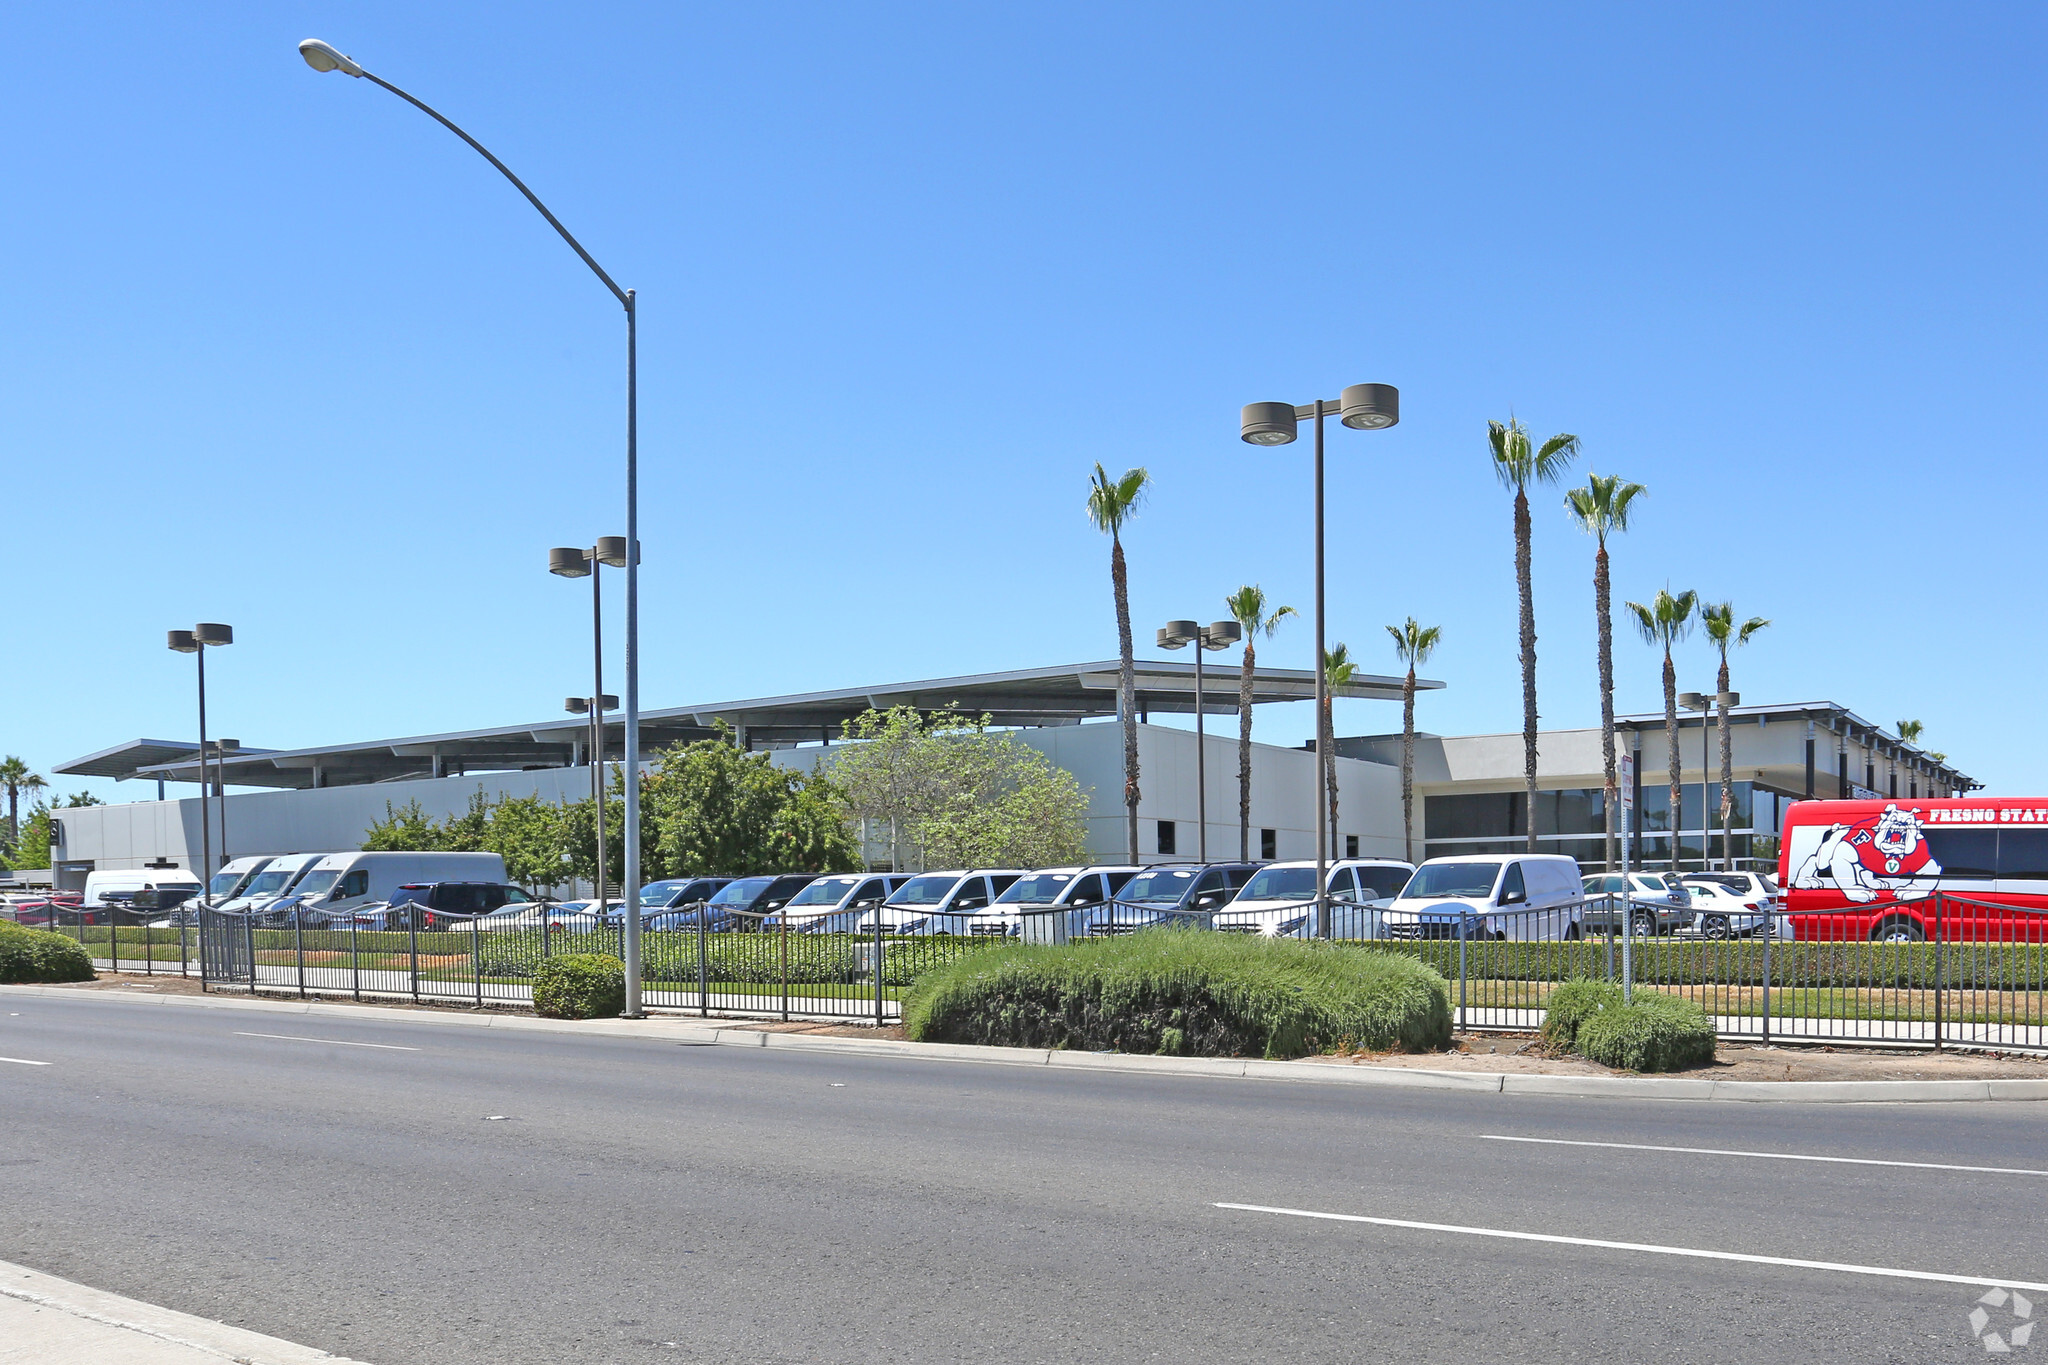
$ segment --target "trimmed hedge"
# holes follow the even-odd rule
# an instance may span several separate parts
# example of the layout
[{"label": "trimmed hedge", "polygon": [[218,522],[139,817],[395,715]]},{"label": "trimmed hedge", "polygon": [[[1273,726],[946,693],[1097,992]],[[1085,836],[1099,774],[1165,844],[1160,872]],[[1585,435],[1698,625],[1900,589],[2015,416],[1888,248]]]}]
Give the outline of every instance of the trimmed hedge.
[{"label": "trimmed hedge", "polygon": [[[1770,984],[1774,987],[1857,988],[1933,988],[1938,977],[1947,989],[2048,989],[2048,943],[1906,943],[1778,941],[1770,943]],[[1657,938],[1637,941],[1633,948],[1636,981],[1664,985],[1763,985],[1765,943],[1759,939],[1719,940]],[[1465,944],[1467,976],[1478,979],[1560,982],[1603,973],[1609,949],[1618,965],[1622,946],[1597,936],[1570,942],[1476,941]],[[1371,948],[1418,958],[1453,980],[1458,974],[1460,944],[1456,940],[1374,941]]]},{"label": "trimmed hedge", "polygon": [[0,922],[0,983],[10,984],[85,981],[96,980],[96,974],[86,949],[72,939],[51,931],[25,928],[11,923]]},{"label": "trimmed hedge", "polygon": [[536,1013],[545,1017],[571,1019],[615,1017],[623,1012],[625,1001],[624,963],[617,958],[606,954],[570,954],[548,958],[534,973],[533,1000]]},{"label": "trimmed hedge", "polygon": [[917,978],[903,1004],[906,1033],[915,1040],[1188,1055],[1286,1057],[1355,1049],[1438,1050],[1450,1045],[1451,1017],[1448,986],[1438,973],[1408,958],[1342,946],[1251,936],[1161,931],[1061,946],[1012,944],[969,954]]},{"label": "trimmed hedge", "polygon": [[1572,1049],[1585,1022],[1605,1009],[1623,1004],[1623,991],[1613,982],[1577,979],[1558,987],[1544,999],[1545,1016],[1540,1031],[1545,1042],[1555,1048],[1567,1050]]},{"label": "trimmed hedge", "polygon": [[1714,1060],[1716,1040],[1712,1024],[1698,1003],[1678,997],[1643,990],[1627,1005],[1616,1003],[1593,1013],[1577,1028],[1576,1051],[1592,1061],[1613,1068],[1637,1072],[1673,1071],[1706,1065]]}]

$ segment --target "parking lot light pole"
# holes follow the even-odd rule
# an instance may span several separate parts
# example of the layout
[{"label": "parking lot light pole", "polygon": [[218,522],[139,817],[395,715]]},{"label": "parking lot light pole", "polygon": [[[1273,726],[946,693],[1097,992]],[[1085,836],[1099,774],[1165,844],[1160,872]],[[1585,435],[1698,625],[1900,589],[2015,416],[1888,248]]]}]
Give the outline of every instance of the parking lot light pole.
[{"label": "parking lot light pole", "polygon": [[[1732,691],[1717,693],[1682,692],[1678,695],[1677,702],[1680,707],[1701,712],[1703,733],[1702,802],[1702,872],[1712,872],[1711,839],[1712,831],[1708,800],[1708,791],[1712,761],[1711,757],[1712,715],[1717,704],[1724,711],[1740,703],[1740,694]],[[1674,827],[1682,822],[1674,819]]]},{"label": "parking lot light pole", "polygon": [[1204,718],[1204,676],[1202,655],[1204,651],[1225,649],[1241,640],[1242,628],[1236,621],[1218,621],[1201,628],[1192,620],[1174,620],[1156,632],[1156,643],[1161,649],[1176,650],[1196,644],[1195,661],[1198,804],[1198,858],[1204,865],[1208,862],[1206,836],[1207,817]]},{"label": "parking lot light pole", "polygon": [[[1265,401],[1244,406],[1241,415],[1241,440],[1258,446],[1278,446],[1295,441],[1299,419],[1314,418],[1314,551],[1315,643],[1314,700],[1318,734],[1326,698],[1326,634],[1324,504],[1324,416],[1337,413],[1345,426],[1362,431],[1389,428],[1399,421],[1399,394],[1396,386],[1367,383],[1345,387],[1337,401],[1319,399],[1307,406]],[[1315,764],[1315,806],[1311,816],[1316,832],[1315,935],[1328,939],[1331,930],[1327,893],[1328,832],[1323,814],[1328,808],[1326,756],[1317,752]]]},{"label": "parking lot light pole", "polygon": [[[301,57],[317,73],[339,71],[351,77],[366,79],[420,109],[462,139],[510,181],[591,270],[622,306],[626,320],[626,361],[625,540],[633,552],[626,556],[624,742],[622,770],[624,794],[624,897],[636,905],[641,857],[638,811],[639,691],[637,485],[637,299],[635,290],[621,288],[526,185],[488,149],[440,113],[398,87],[378,77],[324,41],[309,38],[298,45]],[[625,1016],[636,1018],[642,1016],[637,915],[630,917],[625,943],[626,991]]]},{"label": "parking lot light pole", "polygon": [[570,713],[590,716],[590,723],[586,730],[586,745],[592,768],[592,789],[595,827],[595,894],[600,918],[604,913],[604,882],[606,851],[605,834],[605,785],[603,773],[604,714],[618,707],[618,697],[602,693],[590,698],[573,697],[565,699],[565,710]]},{"label": "parking lot light pole", "polygon": [[207,763],[209,748],[206,737],[206,705],[204,653],[208,646],[218,647],[233,644],[233,632],[230,626],[218,623],[199,623],[190,630],[171,630],[167,632],[167,646],[173,651],[195,655],[197,667],[197,686],[200,776],[200,796],[199,807],[202,843],[200,874],[200,906],[208,906],[212,873],[211,826],[207,809],[208,787]]},{"label": "parking lot light pole", "polygon": [[595,788],[598,848],[595,898],[600,919],[605,912],[603,817],[607,793],[603,775],[605,744],[604,740],[603,671],[601,588],[601,567],[622,567],[628,562],[624,537],[602,537],[590,548],[559,547],[549,550],[549,572],[567,578],[589,577],[592,584],[593,686],[592,701],[586,699],[586,709],[592,717],[592,758]]}]

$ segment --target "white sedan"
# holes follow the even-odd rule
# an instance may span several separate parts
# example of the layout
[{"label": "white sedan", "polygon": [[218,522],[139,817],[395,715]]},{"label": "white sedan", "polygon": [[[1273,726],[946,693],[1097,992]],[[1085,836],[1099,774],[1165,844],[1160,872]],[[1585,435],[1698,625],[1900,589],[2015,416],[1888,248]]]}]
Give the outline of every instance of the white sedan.
[{"label": "white sedan", "polygon": [[1692,899],[1694,910],[1693,928],[1702,935],[1714,939],[1753,936],[1761,932],[1783,938],[1791,936],[1780,916],[1774,915],[1775,904],[1764,897],[1744,897],[1717,878],[1687,878],[1682,884]]}]

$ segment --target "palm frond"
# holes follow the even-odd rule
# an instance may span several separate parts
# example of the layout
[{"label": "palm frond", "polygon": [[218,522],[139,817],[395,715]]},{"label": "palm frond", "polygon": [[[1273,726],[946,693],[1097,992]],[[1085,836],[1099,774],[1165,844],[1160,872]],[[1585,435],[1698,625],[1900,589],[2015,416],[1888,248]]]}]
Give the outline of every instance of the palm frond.
[{"label": "palm frond", "polygon": [[1147,470],[1142,467],[1132,468],[1113,480],[1098,461],[1091,479],[1087,503],[1087,514],[1098,530],[1110,535],[1116,535],[1135,510],[1150,482]]},{"label": "palm frond", "polygon": [[1530,447],[1526,430],[1512,415],[1508,423],[1489,420],[1489,443],[1497,478],[1507,488],[1518,490],[1525,488],[1529,475]]},{"label": "palm frond", "polygon": [[1753,617],[1740,627],[1737,638],[1738,645],[1746,645],[1755,634],[1771,625],[1771,621],[1765,618]]},{"label": "palm frond", "polygon": [[1558,434],[1547,440],[1530,461],[1530,474],[1538,483],[1553,484],[1559,480],[1580,451],[1580,439],[1576,435]]},{"label": "palm frond", "polygon": [[1645,642],[1655,645],[1661,641],[1657,615],[1652,608],[1636,602],[1628,601],[1624,605]]}]

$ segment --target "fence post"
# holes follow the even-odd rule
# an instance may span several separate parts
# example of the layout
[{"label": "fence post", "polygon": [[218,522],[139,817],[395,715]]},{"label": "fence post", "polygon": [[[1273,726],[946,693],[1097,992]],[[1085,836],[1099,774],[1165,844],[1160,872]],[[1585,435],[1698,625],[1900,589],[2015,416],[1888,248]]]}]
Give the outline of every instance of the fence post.
[{"label": "fence post", "polygon": [[350,922],[352,973],[352,996],[358,1003],[361,999],[359,932],[359,923],[356,917],[352,914]]},{"label": "fence post", "polygon": [[708,902],[700,902],[697,909],[698,949],[698,974],[700,1017],[708,1017],[708,993],[707,934]]},{"label": "fence post", "polygon": [[258,977],[253,938],[253,917],[244,918],[243,935],[245,939],[246,957],[250,967],[250,995],[255,996]]},{"label": "fence post", "polygon": [[[181,978],[189,976],[189,957],[184,923],[181,916],[178,922],[181,955],[180,959],[181,967]],[[193,911],[193,918],[196,924],[203,911]],[[204,978],[202,969],[202,992],[204,989]]]},{"label": "fence post", "polygon": [[1632,1002],[1633,971],[1633,943],[1635,923],[1635,908],[1631,892],[1625,889],[1623,893],[1622,938],[1622,984],[1625,1004]]},{"label": "fence post", "polygon": [[417,903],[408,903],[404,911],[407,919],[409,942],[409,973],[412,999],[415,1004],[419,1003],[418,942],[419,909]]},{"label": "fence post", "polygon": [[307,997],[306,971],[303,948],[303,925],[298,907],[293,907],[290,912],[293,918],[294,943],[298,989],[302,999]]},{"label": "fence post", "polygon": [[1762,961],[1762,1016],[1761,1037],[1764,1044],[1769,1045],[1771,1034],[1771,1018],[1770,991],[1772,974],[1771,949],[1776,932],[1777,918],[1776,911],[1767,911],[1763,936]]},{"label": "fence post", "polygon": [[472,916],[470,920],[472,935],[472,973],[476,1006],[480,1009],[483,1003],[482,982],[482,964],[480,958],[480,934],[477,917]]},{"label": "fence post", "polygon": [[780,945],[780,969],[782,989],[782,1021],[787,1022],[789,1018],[788,940],[788,917],[785,909],[779,929]]},{"label": "fence post", "polygon": [[1937,892],[1934,898],[1935,950],[1935,986],[1934,1045],[1937,1052],[1943,1050],[1944,994],[1944,957],[1942,943],[1942,896]]},{"label": "fence post", "polygon": [[872,915],[874,926],[871,965],[874,986],[875,1008],[875,1023],[878,1029],[883,1026],[884,1016],[883,993],[883,959],[882,918],[880,913],[882,902],[878,901]]},{"label": "fence post", "polygon": [[1459,990],[1457,1020],[1457,1027],[1461,1032],[1465,1027],[1467,1002],[1467,946],[1472,919],[1469,913],[1461,919],[1458,946],[1459,972]]},{"label": "fence post", "polygon": [[146,920],[143,925],[143,944],[146,975],[153,975],[154,945],[153,930]]},{"label": "fence post", "polygon": [[1605,944],[1605,978],[1610,984],[1614,979],[1614,900],[1613,893],[1609,892],[1605,897],[1607,931],[1604,936]]},{"label": "fence post", "polygon": [[118,923],[113,909],[110,905],[107,912],[107,921],[109,934],[110,967],[117,974],[120,970],[118,954]]}]

